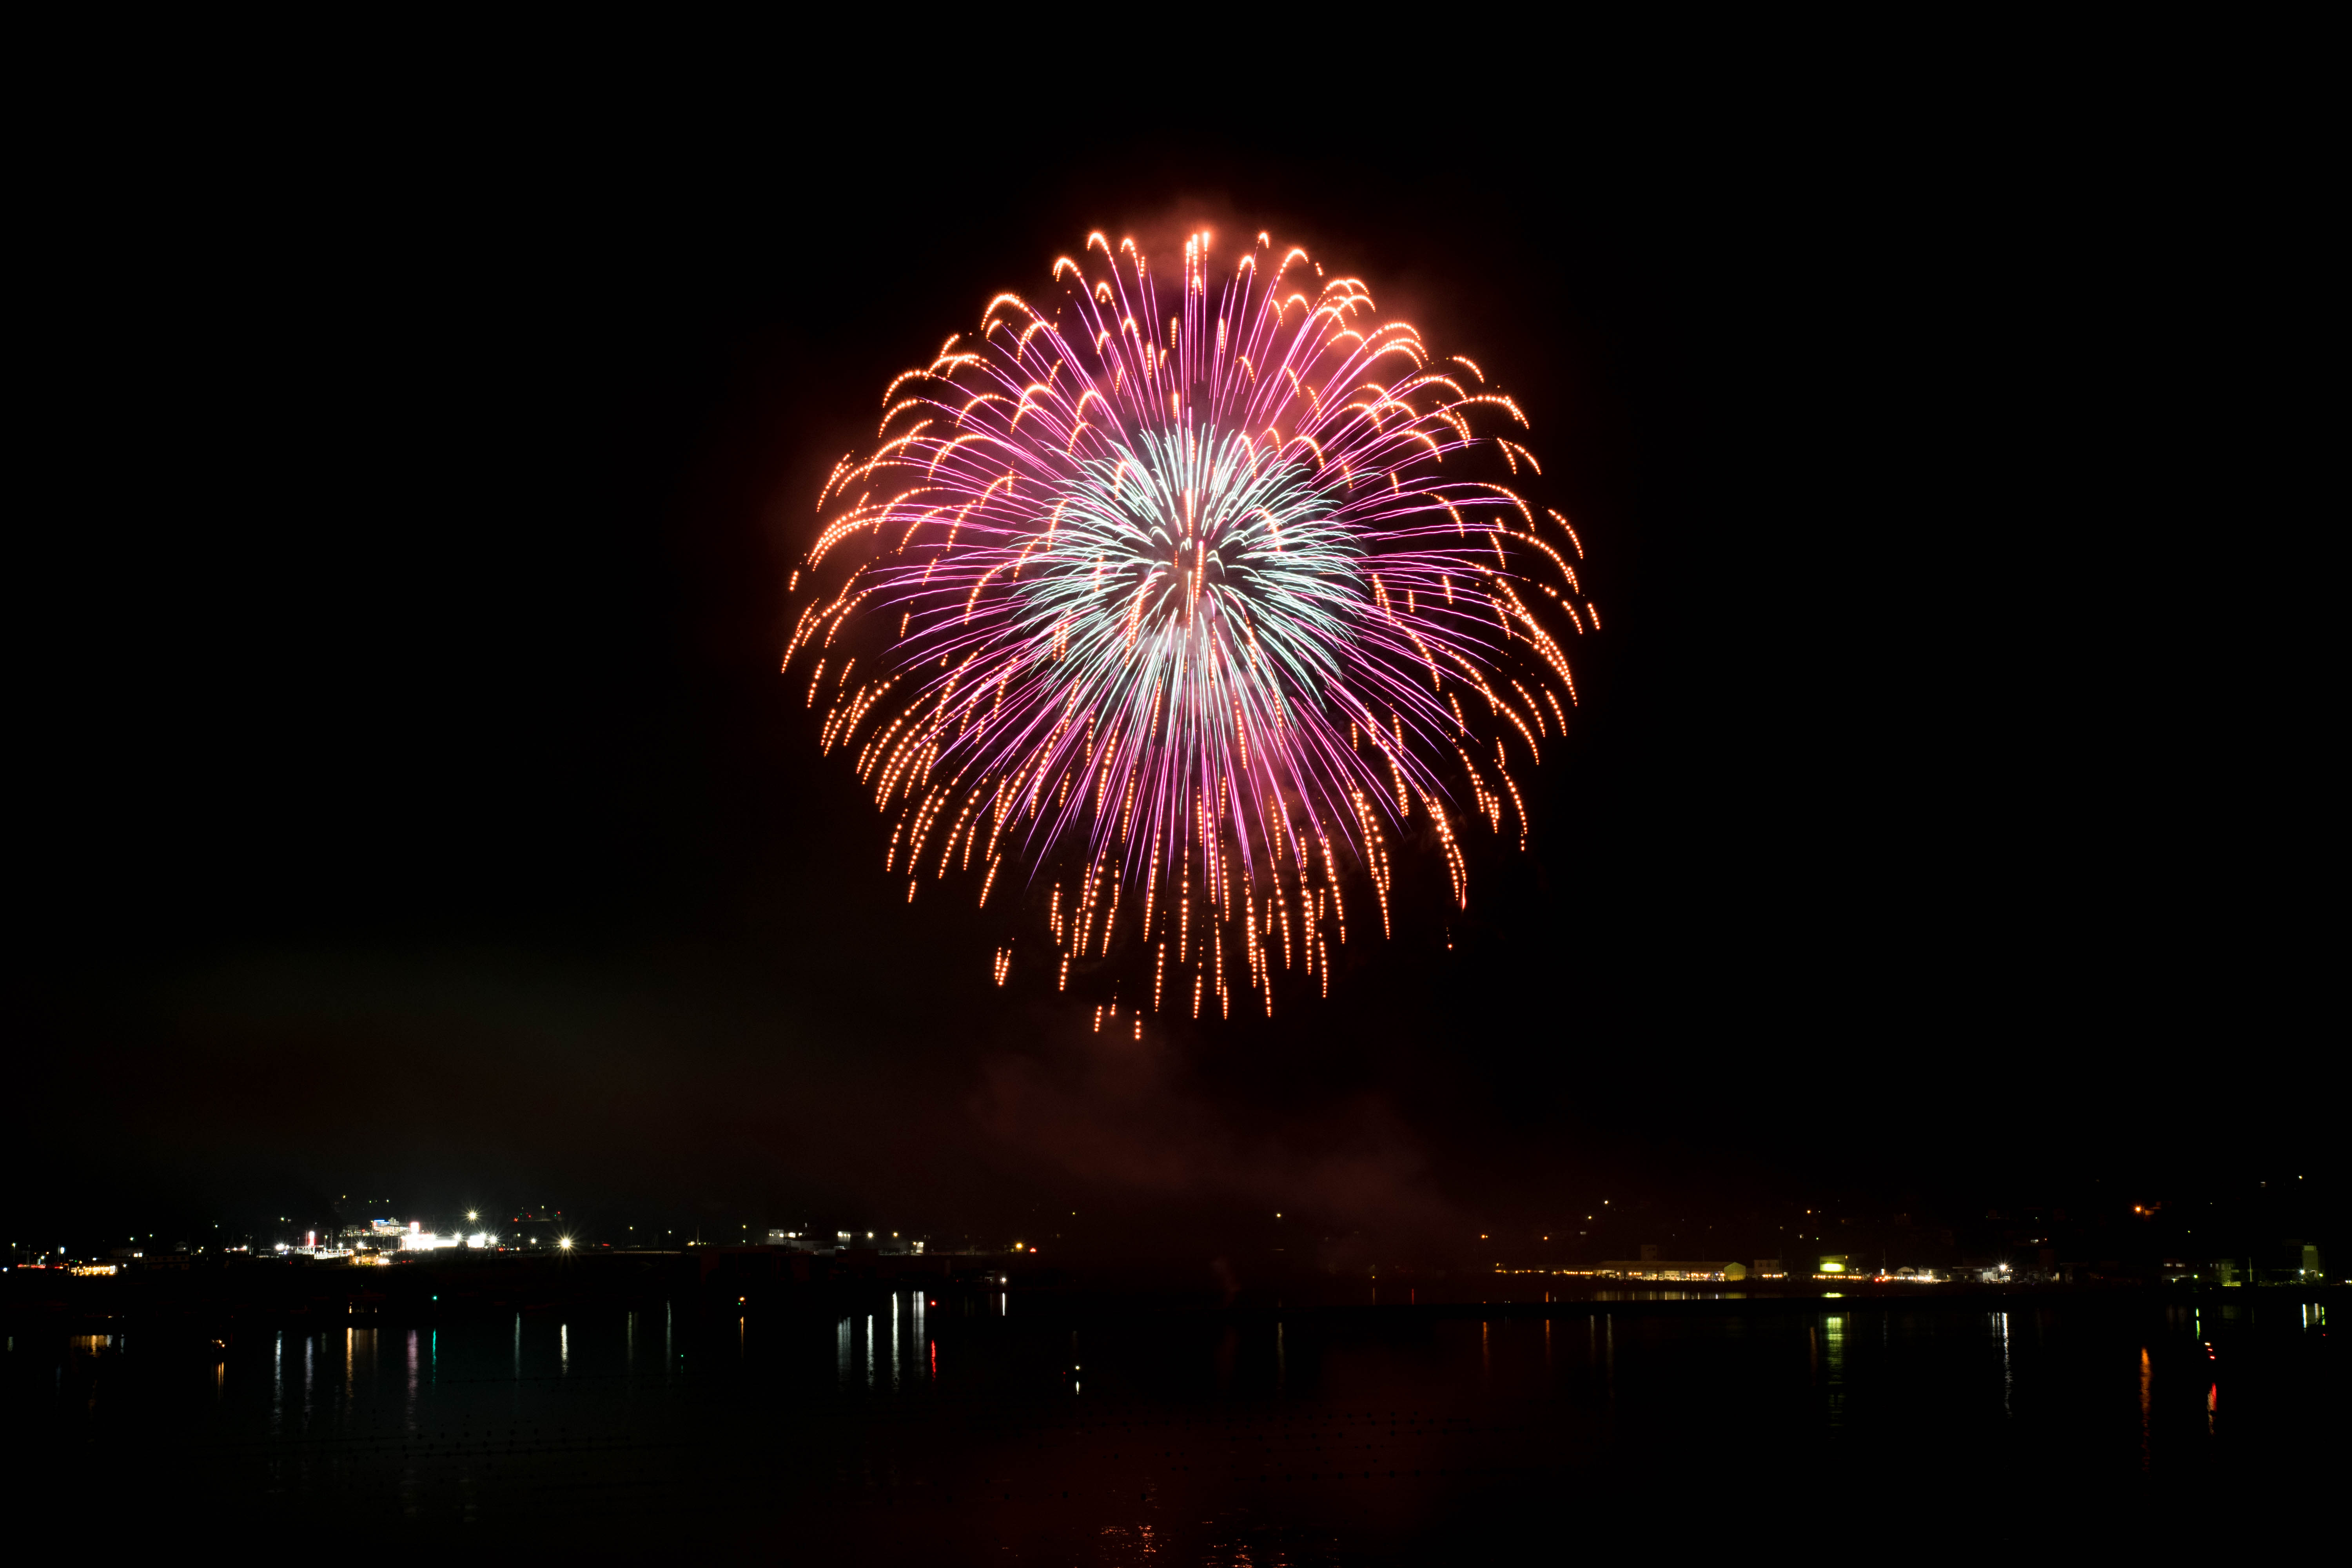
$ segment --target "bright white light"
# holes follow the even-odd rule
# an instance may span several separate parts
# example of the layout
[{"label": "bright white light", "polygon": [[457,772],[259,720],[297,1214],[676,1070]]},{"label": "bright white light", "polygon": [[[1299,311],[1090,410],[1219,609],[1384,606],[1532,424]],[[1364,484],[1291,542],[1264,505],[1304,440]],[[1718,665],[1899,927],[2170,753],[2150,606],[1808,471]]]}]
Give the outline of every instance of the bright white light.
[{"label": "bright white light", "polygon": [[572,1246],[572,1239],[567,1236],[559,1239],[558,1245],[561,1249],[569,1250]]}]

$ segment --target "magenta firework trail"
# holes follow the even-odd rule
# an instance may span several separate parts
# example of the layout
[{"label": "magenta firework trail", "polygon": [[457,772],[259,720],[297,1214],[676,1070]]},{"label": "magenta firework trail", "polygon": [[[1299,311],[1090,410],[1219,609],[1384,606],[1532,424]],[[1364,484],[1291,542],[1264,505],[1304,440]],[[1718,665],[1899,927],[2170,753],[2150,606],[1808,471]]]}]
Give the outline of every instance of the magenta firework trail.
[{"label": "magenta firework trail", "polygon": [[[1144,1011],[1232,1012],[1238,987],[1272,1013],[1276,990],[1328,994],[1333,949],[1372,921],[1390,931],[1393,845],[1415,839],[1443,854],[1457,905],[1469,900],[1460,835],[1474,819],[1524,849],[1528,824],[1515,772],[1563,733],[1577,694],[1562,640],[1600,626],[1577,574],[1583,549],[1567,518],[1526,500],[1525,415],[1465,356],[1438,359],[1409,322],[1379,320],[1365,285],[1322,271],[1297,247],[1276,257],[1267,236],[1221,268],[1205,230],[1187,237],[1171,300],[1136,244],[1091,234],[1078,259],[1058,258],[1042,304],[1001,293],[928,364],[889,383],[873,452],[835,463],[817,500],[823,528],[793,575],[786,672],[798,667],[824,752],[844,752],[892,826],[883,865],[918,892],[955,874],[979,906],[1013,897],[1042,908],[1055,985],[1120,978],[1137,1032]],[[1010,978],[1013,947],[998,947],[993,978]]]}]

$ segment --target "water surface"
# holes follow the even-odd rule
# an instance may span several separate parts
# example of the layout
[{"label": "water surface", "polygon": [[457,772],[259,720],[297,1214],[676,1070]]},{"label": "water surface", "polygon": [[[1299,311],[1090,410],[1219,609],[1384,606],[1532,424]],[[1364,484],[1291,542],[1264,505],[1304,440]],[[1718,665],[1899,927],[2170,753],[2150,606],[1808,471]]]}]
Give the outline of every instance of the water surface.
[{"label": "water surface", "polygon": [[1001,1295],[941,1309],[904,1292],[847,1317],[738,1316],[673,1305],[477,1318],[434,1326],[241,1330],[224,1350],[159,1331],[68,1337],[18,1326],[5,1351],[10,1506],[68,1513],[111,1530],[253,1527],[422,1543],[640,1551],[719,1541],[765,1558],[1248,1564],[1566,1558],[1596,1545],[1715,1549],[1895,1542],[1984,1545],[2225,1538],[2249,1507],[2278,1521],[2316,1506],[2345,1460],[2325,1306],[2311,1301],[2031,1299],[1964,1304],[1598,1300],[1540,1310],[1375,1309],[1057,1316]]}]

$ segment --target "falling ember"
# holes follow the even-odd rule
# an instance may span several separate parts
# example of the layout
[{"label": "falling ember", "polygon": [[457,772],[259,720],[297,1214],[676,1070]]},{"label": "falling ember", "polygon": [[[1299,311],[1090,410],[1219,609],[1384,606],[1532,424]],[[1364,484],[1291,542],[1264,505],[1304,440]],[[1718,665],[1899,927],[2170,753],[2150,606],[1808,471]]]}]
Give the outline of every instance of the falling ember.
[{"label": "falling ember", "polygon": [[[817,500],[822,527],[787,586],[794,622],[781,666],[802,660],[807,706],[826,696],[820,749],[842,751],[894,826],[885,868],[976,875],[982,908],[1010,858],[1020,908],[1045,915],[1057,990],[1129,965],[1148,970],[1157,1012],[1173,960],[1191,973],[1194,1016],[1211,996],[1230,1017],[1232,983],[1257,988],[1269,1016],[1276,970],[1328,994],[1331,937],[1346,942],[1341,880],[1370,884],[1388,934],[1395,849],[1435,850],[1457,907],[1469,900],[1463,833],[1481,827],[1526,847],[1525,805],[1506,763],[1562,731],[1576,693],[1562,640],[1600,625],[1576,574],[1585,552],[1568,521],[1513,488],[1541,474],[1519,407],[1465,358],[1437,359],[1410,323],[1379,321],[1366,286],[1260,243],[1223,266],[1204,232],[1186,240],[1177,279],[1098,233],[1052,268],[1055,295],[1039,305],[1002,293],[930,363],[890,383],[876,449],[835,463]],[[1010,946],[997,949],[991,977],[1007,983]]]}]

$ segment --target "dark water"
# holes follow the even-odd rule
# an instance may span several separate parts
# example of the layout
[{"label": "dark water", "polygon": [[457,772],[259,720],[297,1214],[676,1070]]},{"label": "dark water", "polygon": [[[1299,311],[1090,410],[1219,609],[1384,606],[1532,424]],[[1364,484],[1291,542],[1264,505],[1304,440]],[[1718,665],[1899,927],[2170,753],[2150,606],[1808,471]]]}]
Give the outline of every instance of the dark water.
[{"label": "dark water", "polygon": [[2305,1300],[2015,1300],[1952,1305],[1662,1301],[1583,1302],[1548,1316],[1372,1310],[1239,1317],[1201,1313],[1055,1320],[999,1298],[951,1314],[905,1297],[845,1320],[691,1318],[683,1306],[380,1328],[244,1331],[224,1352],[160,1331],[68,1338],[16,1326],[6,1347],[7,1508],[107,1531],[291,1530],[360,1543],[643,1552],[707,1544],[781,1560],[1250,1564],[1561,1560],[1596,1546],[1691,1550],[1887,1546],[1939,1551],[2051,1542],[2278,1544],[2295,1521],[2332,1513],[2346,1451],[2326,1306]]}]

